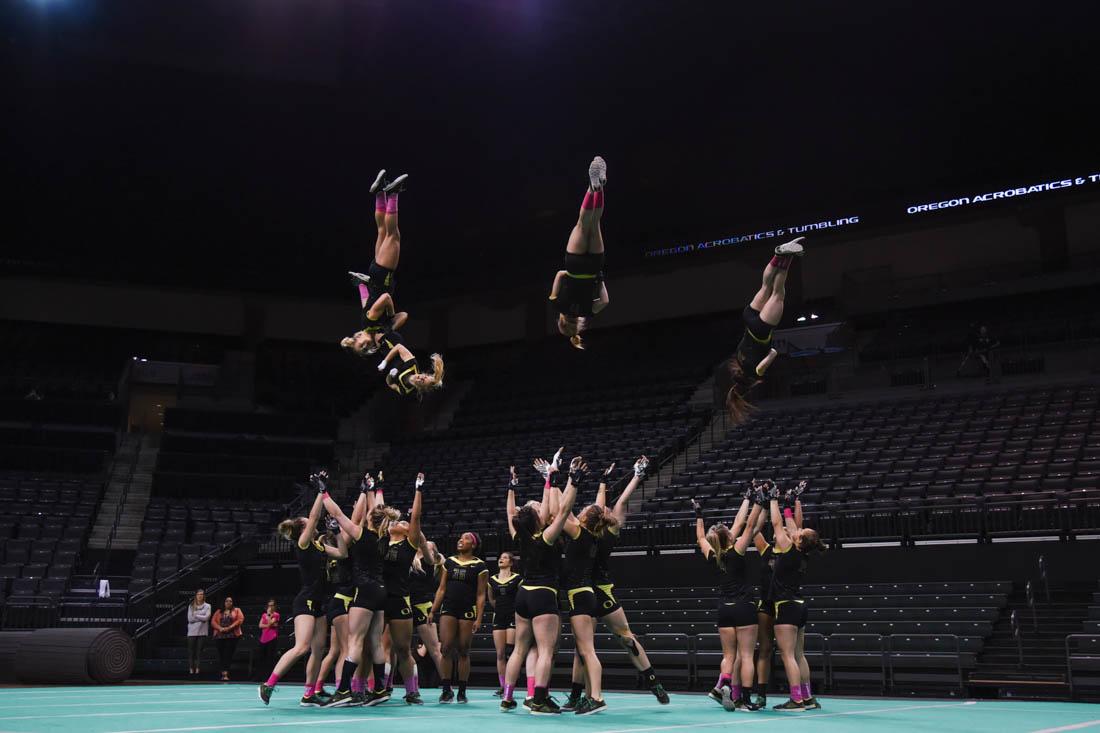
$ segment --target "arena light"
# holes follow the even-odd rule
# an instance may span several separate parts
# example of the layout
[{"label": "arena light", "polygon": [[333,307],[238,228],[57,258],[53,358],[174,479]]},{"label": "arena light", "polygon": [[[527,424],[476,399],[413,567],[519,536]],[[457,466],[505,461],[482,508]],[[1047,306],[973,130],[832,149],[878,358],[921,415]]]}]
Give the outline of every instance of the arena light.
[{"label": "arena light", "polygon": [[798,322],[804,322],[808,319],[807,318],[806,316],[800,316],[795,320]]},{"label": "arena light", "polygon": [[815,313],[811,313],[809,317],[810,317],[811,320],[816,320],[820,317]]}]

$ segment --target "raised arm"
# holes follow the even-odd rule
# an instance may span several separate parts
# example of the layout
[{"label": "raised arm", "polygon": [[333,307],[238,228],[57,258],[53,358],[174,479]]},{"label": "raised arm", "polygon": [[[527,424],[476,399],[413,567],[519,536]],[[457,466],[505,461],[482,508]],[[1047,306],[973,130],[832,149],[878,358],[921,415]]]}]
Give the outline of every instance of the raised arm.
[{"label": "raised arm", "polygon": [[616,502],[613,510],[613,514],[619,522],[621,526],[625,525],[627,518],[626,508],[633,492],[640,484],[645,477],[649,462],[647,457],[643,455],[637,459],[633,467],[634,475]]},{"label": "raised arm", "polygon": [[751,501],[747,491],[737,513],[731,528],[731,535],[736,538],[744,531],[751,506]]},{"label": "raised arm", "polygon": [[755,372],[758,377],[762,377],[778,356],[777,350],[773,348],[769,352],[756,367]]},{"label": "raised arm", "polygon": [[772,482],[765,482],[769,486],[768,491],[768,495],[770,507],[770,516],[773,527],[776,549],[781,552],[788,551],[792,544],[792,541],[783,522],[782,516],[780,512],[778,497],[778,489]]},{"label": "raised arm", "polygon": [[328,477],[327,472],[322,471],[316,474],[311,475],[310,482],[317,492],[316,497],[312,506],[305,525],[297,541],[298,547],[303,550],[309,547],[320,519],[325,498],[327,494],[327,483]]},{"label": "raised arm", "polygon": [[336,546],[325,544],[325,551],[327,556],[337,559],[346,559],[348,555],[347,533],[343,531],[336,536]]},{"label": "raised arm", "polygon": [[356,526],[361,525],[364,517],[368,511],[368,506],[369,498],[373,495],[374,481],[368,472],[361,481],[360,486],[360,494],[353,508],[351,520]]},{"label": "raised arm", "polygon": [[566,270],[559,270],[556,274],[553,281],[551,292],[549,296],[549,300],[556,300],[559,294],[562,281],[566,275]]},{"label": "raised arm", "polygon": [[553,544],[559,537],[567,517],[571,511],[577,495],[578,489],[577,484],[587,472],[587,467],[582,458],[578,456],[571,460],[569,477],[566,488],[556,514],[550,524],[543,530],[542,537],[547,544]]},{"label": "raised arm", "polygon": [[756,535],[759,530],[760,523],[759,520],[762,514],[762,508],[758,505],[753,505],[743,532],[735,540],[735,550],[740,554],[744,554],[750,543]]},{"label": "raised arm", "polygon": [[[353,541],[359,541],[362,537],[364,529],[361,525],[351,521],[343,512],[337,503],[326,493],[322,496],[324,508],[327,512],[336,519],[340,526],[343,533],[346,533]],[[326,548],[326,553],[328,552],[328,548]],[[362,494],[360,500],[362,500]]]},{"label": "raised arm", "polygon": [[415,482],[415,492],[409,520],[409,527],[408,536],[416,548],[421,534],[422,494],[422,488],[425,481],[425,477],[423,472],[418,472]]},{"label": "raised arm", "polygon": [[516,535],[516,531],[514,525],[514,518],[517,511],[515,497],[515,488],[518,484],[518,478],[515,472],[515,467],[510,465],[510,473],[511,475],[507,492],[506,505],[506,511],[507,523],[510,536],[514,539]]},{"label": "raised arm", "polygon": [[695,526],[696,542],[705,559],[708,558],[713,551],[713,549],[705,537],[706,532],[704,518],[701,505],[696,499],[692,498],[691,505],[696,517]]}]

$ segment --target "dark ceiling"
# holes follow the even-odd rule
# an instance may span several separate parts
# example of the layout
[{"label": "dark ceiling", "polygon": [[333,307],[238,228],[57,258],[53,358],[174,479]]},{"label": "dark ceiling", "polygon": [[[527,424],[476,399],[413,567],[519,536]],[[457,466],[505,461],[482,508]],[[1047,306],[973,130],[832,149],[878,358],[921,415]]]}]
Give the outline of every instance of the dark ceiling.
[{"label": "dark ceiling", "polygon": [[178,285],[346,295],[344,269],[366,267],[374,237],[369,183],[378,167],[411,174],[409,192],[402,197],[402,287],[405,298],[495,288],[505,281],[546,281],[557,264],[586,183],[587,162],[598,152],[610,163],[605,223],[611,270],[635,266],[645,248],[733,233],[781,217],[821,217],[860,203],[937,195],[964,186],[1057,175],[1097,162],[1096,91],[1100,86],[1094,3],[825,2],[755,3],[688,1],[410,0],[8,0],[3,4],[4,142],[0,154],[6,180],[3,269]]}]

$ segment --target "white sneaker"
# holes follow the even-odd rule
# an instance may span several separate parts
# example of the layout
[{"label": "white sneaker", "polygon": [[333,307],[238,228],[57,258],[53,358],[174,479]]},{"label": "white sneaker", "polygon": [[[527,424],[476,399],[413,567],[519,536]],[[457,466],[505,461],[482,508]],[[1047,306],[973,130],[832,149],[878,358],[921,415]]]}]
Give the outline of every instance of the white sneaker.
[{"label": "white sneaker", "polygon": [[806,238],[802,236],[776,247],[774,251],[776,255],[783,256],[791,255],[796,256],[802,256],[804,253],[804,248],[801,241]]},{"label": "white sneaker", "polygon": [[374,181],[369,189],[370,193],[377,193],[384,183],[386,170],[382,168],[378,173]]},{"label": "white sneaker", "polygon": [[723,708],[728,711],[734,711],[736,708],[736,700],[732,699],[732,689],[728,686],[724,685],[721,689],[721,696],[722,698],[721,703]]},{"label": "white sneaker", "polygon": [[347,271],[352,280],[353,284],[361,282],[365,284],[370,282],[370,276],[365,274],[352,271]]},{"label": "white sneaker", "polygon": [[402,174],[385,186],[384,191],[387,193],[398,193],[405,190],[405,183],[409,177],[408,174]]},{"label": "white sneaker", "polygon": [[607,165],[605,160],[601,156],[596,156],[590,164],[589,171],[590,185],[593,190],[600,190],[606,185],[607,179]]}]

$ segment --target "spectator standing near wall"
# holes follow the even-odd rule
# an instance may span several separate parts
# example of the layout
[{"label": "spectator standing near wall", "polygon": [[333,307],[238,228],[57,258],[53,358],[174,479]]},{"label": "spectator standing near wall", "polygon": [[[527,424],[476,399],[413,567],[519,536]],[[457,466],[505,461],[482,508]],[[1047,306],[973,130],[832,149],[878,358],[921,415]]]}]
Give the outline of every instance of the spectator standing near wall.
[{"label": "spectator standing near wall", "polygon": [[215,613],[213,620],[215,642],[218,649],[221,668],[221,681],[228,681],[233,656],[242,634],[242,626],[244,619],[243,612],[235,606],[232,597],[226,596],[222,609]]},{"label": "spectator standing near wall", "polygon": [[211,606],[205,600],[205,593],[203,589],[198,589],[192,601],[187,608],[187,623],[189,674],[194,676],[199,674],[201,661],[202,650],[209,632],[209,624],[211,617]]},{"label": "spectator standing near wall", "polygon": [[277,659],[277,642],[281,618],[275,599],[271,599],[267,602],[265,610],[261,615],[258,626],[261,630],[259,641],[259,660],[257,666],[259,679],[265,679],[271,672]]}]

